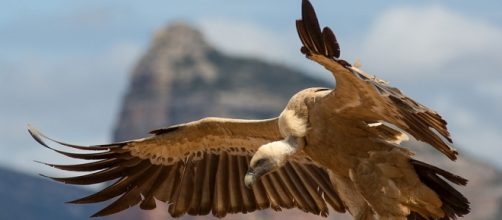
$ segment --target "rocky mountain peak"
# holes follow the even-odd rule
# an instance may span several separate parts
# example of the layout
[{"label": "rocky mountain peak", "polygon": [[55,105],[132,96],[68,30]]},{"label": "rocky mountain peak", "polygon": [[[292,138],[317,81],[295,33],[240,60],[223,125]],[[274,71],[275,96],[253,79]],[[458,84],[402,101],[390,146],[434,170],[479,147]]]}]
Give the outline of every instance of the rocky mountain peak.
[{"label": "rocky mountain peak", "polygon": [[168,52],[173,56],[184,56],[196,54],[202,54],[206,53],[212,49],[206,41],[202,33],[187,23],[183,22],[177,22],[163,28],[157,30],[154,34],[153,42],[151,48]]},{"label": "rocky mountain peak", "polygon": [[169,125],[199,119],[206,116],[223,116],[248,118],[255,117],[260,118],[276,116],[293,94],[302,89],[307,87],[327,85],[326,83],[310,78],[296,71],[286,67],[257,60],[229,56],[215,49],[208,44],[201,32],[187,24],[177,22],[157,31],[149,48],[133,70],[128,91],[123,101],[123,107],[114,134],[114,140],[122,140],[143,137],[150,130]]},{"label": "rocky mountain peak", "polygon": [[140,61],[133,72],[133,83],[143,80],[147,78],[154,81],[154,87],[158,89],[162,89],[173,80],[186,84],[199,79],[205,82],[213,81],[216,77],[216,72],[215,67],[210,64],[207,57],[215,51],[206,41],[201,32],[186,23],[178,22],[156,31],[149,49]]}]

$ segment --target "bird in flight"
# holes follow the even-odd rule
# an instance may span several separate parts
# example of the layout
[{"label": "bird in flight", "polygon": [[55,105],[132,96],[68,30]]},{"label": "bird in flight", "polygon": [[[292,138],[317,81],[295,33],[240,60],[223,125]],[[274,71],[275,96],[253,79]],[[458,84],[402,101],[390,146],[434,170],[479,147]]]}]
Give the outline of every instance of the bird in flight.
[{"label": "bird in flight", "polygon": [[[246,213],[269,208],[278,211],[284,209],[296,208],[316,215],[327,216],[330,209],[339,212],[348,212],[357,220],[384,219],[455,219],[469,213],[469,201],[449,183],[465,185],[467,180],[435,166],[413,159],[413,153],[399,144],[411,136],[432,146],[452,160],[456,159],[457,153],[451,146],[452,142],[446,124],[439,114],[408,97],[386,82],[364,72],[340,58],[340,48],[333,32],[327,27],[321,30],[313,7],[308,0],[302,0],[302,18],[295,23],[302,44],[301,51],[307,58],[325,67],[336,79],[336,88],[309,88],[295,94],[278,117],[264,120],[252,120],[221,118],[207,118],[152,131],[150,136],[141,139],[102,145],[82,146],[65,143],[49,138],[30,126],[29,131],[35,140],[52,150],[69,157],[91,161],[83,164],[65,165],[44,163],[60,170],[92,173],[74,177],[49,177],[54,180],[68,184],[85,185],[114,181],[97,193],[69,202],[78,204],[114,201],[92,216],[104,216],[116,213],[138,204],[141,209],[150,210],[155,208],[157,200],[167,203],[170,216],[177,217],[185,215],[207,215],[211,213],[217,217],[223,217],[230,213]],[[55,149],[46,144],[47,139],[63,146],[87,152],[76,153]]]}]

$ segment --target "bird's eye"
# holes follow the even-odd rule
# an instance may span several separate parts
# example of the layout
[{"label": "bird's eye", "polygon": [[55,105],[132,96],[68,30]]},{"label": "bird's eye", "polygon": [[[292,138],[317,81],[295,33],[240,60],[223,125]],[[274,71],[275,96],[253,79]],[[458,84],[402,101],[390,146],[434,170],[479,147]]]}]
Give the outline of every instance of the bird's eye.
[{"label": "bird's eye", "polygon": [[258,167],[263,165],[266,161],[268,159],[263,158],[258,160],[257,160],[254,167]]}]

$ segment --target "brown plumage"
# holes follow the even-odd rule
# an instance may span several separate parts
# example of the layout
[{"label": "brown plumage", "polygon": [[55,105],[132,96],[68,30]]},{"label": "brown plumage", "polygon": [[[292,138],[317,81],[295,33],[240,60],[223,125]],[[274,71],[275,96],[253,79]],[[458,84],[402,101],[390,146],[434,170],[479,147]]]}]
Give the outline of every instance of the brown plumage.
[{"label": "brown plumage", "polygon": [[[302,19],[297,21],[297,28],[303,46],[301,50],[308,58],[322,65],[335,76],[337,83],[336,90],[328,94],[314,104],[310,104],[309,110],[313,116],[309,120],[312,131],[307,133],[306,138],[310,145],[304,149],[312,159],[333,172],[332,178],[349,211],[358,219],[365,219],[375,215],[381,218],[406,218],[427,219],[431,218],[452,219],[469,213],[469,201],[446,182],[439,175],[456,184],[465,185],[466,180],[435,167],[412,159],[410,152],[395,145],[392,136],[399,140],[403,131],[420,141],[427,142],[454,161],[457,153],[451,146],[452,140],[446,126],[446,121],[438,114],[401,93],[398,89],[391,87],[385,82],[367,74],[343,60],[338,59],[339,54],[329,51],[341,51],[333,33],[329,28],[320,29],[314,10],[309,1],[303,0]],[[353,198],[353,191],[344,192],[336,182],[354,184],[354,190],[359,194],[360,200]],[[374,127],[363,124],[382,123]],[[377,193],[380,188],[385,189],[386,193]],[[384,143],[375,139],[387,139]],[[332,146],[328,150],[325,146]]]},{"label": "brown plumage", "polygon": [[[156,200],[168,203],[168,211],[173,218],[185,215],[211,215],[223,217],[230,213],[246,213],[269,208],[277,211],[294,208],[317,215],[328,216],[329,207],[338,212],[348,211],[357,219],[454,219],[469,213],[469,201],[448,183],[465,185],[467,180],[431,165],[412,159],[413,153],[400,146],[401,141],[407,140],[409,135],[434,147],[454,161],[458,153],[450,146],[452,141],[445,122],[439,114],[416,102],[382,80],[365,73],[341,59],[339,43],[330,28],[321,29],[313,8],[308,0],[302,0],[302,19],[295,22],[302,45],[301,51],[308,58],[322,65],[333,74],[337,82],[335,90],[323,88],[310,88],[299,92],[293,96],[279,117],[265,120],[249,120],[218,118],[207,118],[192,122],[155,130],[146,138],[104,145],[86,146],[73,145],[53,140],[30,127],[29,131],[35,140],[48,148],[68,157],[93,161],[75,165],[63,165],[43,163],[58,169],[79,172],[93,172],[81,176],[51,179],[64,183],[84,185],[113,181],[111,185],[96,193],[70,202],[73,203],[93,203],[111,200],[115,201],[92,216],[104,216],[119,212],[137,204],[141,209],[150,210],[156,207]],[[51,148],[44,141],[51,140],[65,147],[86,152],[82,153],[72,153]]]},{"label": "brown plumage", "polygon": [[[304,181],[296,171],[290,167],[294,166],[305,169],[307,165],[317,171],[326,175],[327,171],[317,166],[301,162],[292,161],[285,167],[268,175],[267,179],[256,183],[251,190],[245,187],[243,181],[252,154],[256,149],[248,148],[249,152],[243,151],[239,148],[229,149],[222,145],[228,152],[204,152],[198,160],[194,159],[196,155],[190,155],[168,165],[156,165],[150,160],[132,156],[128,146],[138,144],[138,141],[86,147],[57,142],[67,147],[87,151],[94,151],[90,153],[69,153],[51,148],[44,142],[47,137],[30,127],[30,133],[41,144],[59,153],[78,159],[93,160],[92,162],[75,165],[59,165],[44,163],[55,168],[72,171],[97,172],[76,177],[62,178],[50,178],[57,181],[70,184],[86,185],[110,181],[115,181],[112,185],[92,195],[69,202],[79,204],[100,202],[118,198],[113,203],[93,215],[94,217],[108,215],[121,211],[135,205],[139,204],[142,209],[150,210],[155,208],[155,199],[165,202],[170,203],[169,212],[173,217],[181,216],[185,214],[196,215],[205,215],[211,213],[218,217],[223,217],[229,213],[245,213],[267,208],[271,206],[275,209],[299,207],[303,210],[314,214],[327,215],[328,211],[327,201],[336,210],[341,211],[345,210],[337,194],[332,191],[334,187],[328,179],[321,179]],[[246,132],[238,128],[230,129],[218,129],[213,123],[219,123],[218,119],[206,119],[191,129],[189,125],[181,126],[177,129],[171,129],[157,130],[152,139],[158,139],[157,135],[175,135],[168,132],[186,132],[193,133],[202,126],[214,129],[213,135],[222,135],[230,132],[237,140],[238,132]],[[271,134],[268,138],[279,138],[276,124],[271,124],[270,120],[260,121],[234,120],[240,123],[257,123],[260,128],[272,130]],[[324,196],[324,190],[310,190],[306,195],[303,187],[314,189],[322,188],[330,190],[329,196]],[[255,148],[259,147],[261,141],[257,141]],[[248,135],[254,133],[248,129]],[[317,200],[310,199],[313,195]]]}]

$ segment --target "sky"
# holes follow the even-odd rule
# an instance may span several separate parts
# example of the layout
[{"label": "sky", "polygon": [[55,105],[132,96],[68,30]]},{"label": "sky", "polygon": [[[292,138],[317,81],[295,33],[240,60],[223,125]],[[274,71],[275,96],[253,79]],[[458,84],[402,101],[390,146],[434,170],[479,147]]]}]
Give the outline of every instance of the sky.
[{"label": "sky", "polygon": [[[146,51],[155,31],[174,21],[185,21],[201,29],[211,43],[227,53],[241,56],[260,57],[307,71],[311,75],[332,81],[330,74],[304,58],[299,52],[300,43],[295,32],[294,20],[300,17],[300,1],[284,0],[267,1],[263,0],[241,1],[207,0],[181,1],[164,0],[146,1],[50,0],[42,1],[0,0],[5,7],[0,7],[0,165],[31,174],[43,173],[60,174],[32,161],[36,160],[64,163],[70,162],[35,143],[27,133],[27,124],[31,124],[50,136],[65,141],[87,145],[109,142],[131,70],[141,55]],[[350,61],[360,60],[363,70],[386,80],[420,102],[438,111],[448,122],[456,147],[502,169],[502,115],[502,12],[502,0],[474,1],[445,0],[381,1],[349,1],[313,0],[321,25],[333,28],[341,45],[343,58]]]}]

